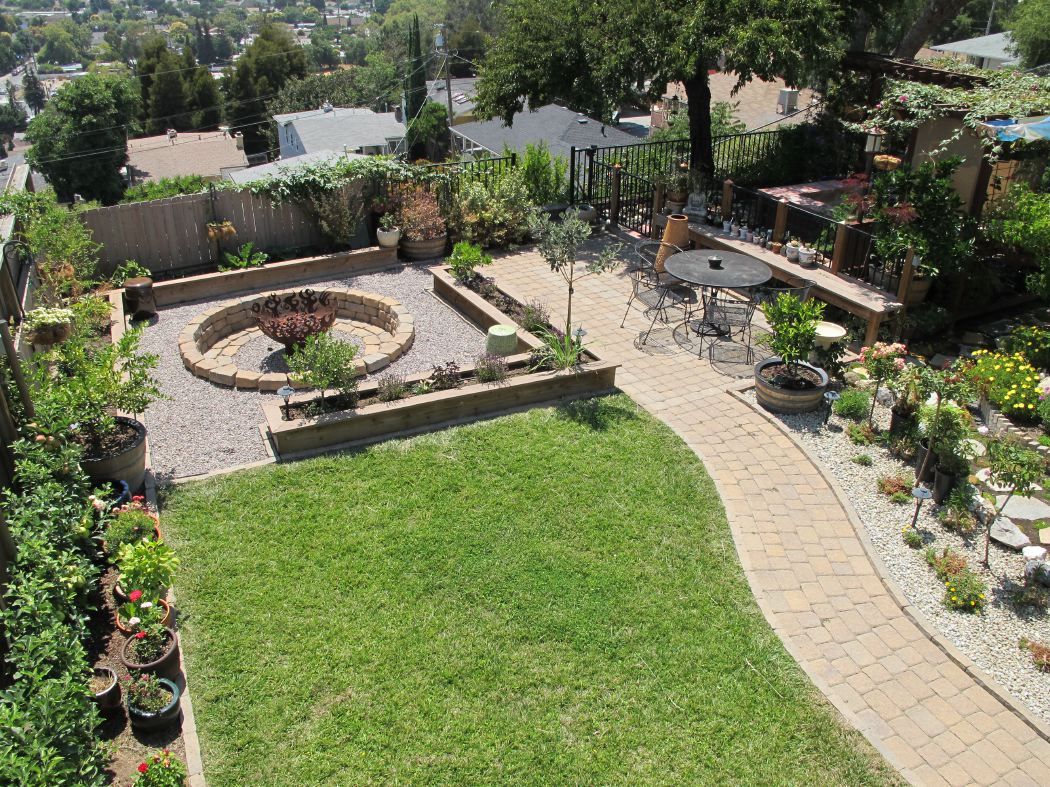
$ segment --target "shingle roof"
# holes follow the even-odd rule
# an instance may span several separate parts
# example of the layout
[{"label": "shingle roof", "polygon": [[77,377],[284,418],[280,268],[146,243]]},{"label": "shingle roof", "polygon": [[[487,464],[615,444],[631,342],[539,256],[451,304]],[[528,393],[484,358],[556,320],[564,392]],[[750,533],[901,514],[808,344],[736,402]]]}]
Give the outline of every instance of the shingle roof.
[{"label": "shingle roof", "polygon": [[[453,98],[453,117],[473,112],[477,77],[453,78],[451,82],[451,90]],[[445,80],[427,80],[427,99],[438,102],[443,106],[447,105]]]},{"label": "shingle roof", "polygon": [[238,184],[243,184],[263,179],[314,164],[319,164],[341,158],[355,159],[366,157],[356,154],[350,154],[328,150],[323,150],[276,161],[268,164],[225,173],[227,178]]},{"label": "shingle roof", "polygon": [[345,150],[354,151],[361,147],[385,145],[389,139],[402,139],[406,132],[405,124],[395,118],[394,113],[376,113],[365,107],[337,107],[328,112],[318,109],[305,112],[274,115],[274,120],[279,124],[292,122],[307,152],[326,150]]},{"label": "shingle roof", "polygon": [[505,147],[515,151],[523,151],[528,143],[546,142],[549,149],[559,155],[568,155],[571,146],[578,147],[624,145],[634,144],[638,141],[632,136],[610,125],[606,125],[558,105],[550,104],[533,111],[526,110],[515,116],[511,127],[507,127],[498,119],[461,124],[453,127],[455,133],[497,154],[501,154]]},{"label": "shingle roof", "polygon": [[154,181],[162,178],[189,175],[218,178],[224,168],[246,167],[247,161],[244,151],[238,150],[235,138],[221,132],[179,133],[174,144],[164,135],[130,140],[128,144],[128,164],[133,170],[136,180]]},{"label": "shingle roof", "polygon": [[1009,64],[1018,62],[1018,58],[1013,51],[1014,43],[1009,32],[1000,33],[932,46],[931,49],[940,52],[948,52],[983,58],[990,58],[1003,61]]}]

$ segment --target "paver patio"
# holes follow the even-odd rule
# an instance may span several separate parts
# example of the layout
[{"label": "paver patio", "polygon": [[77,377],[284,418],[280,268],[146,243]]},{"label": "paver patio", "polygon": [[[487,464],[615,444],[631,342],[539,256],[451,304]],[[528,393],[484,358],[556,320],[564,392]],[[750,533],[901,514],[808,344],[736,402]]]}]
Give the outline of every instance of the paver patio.
[{"label": "paver patio", "polygon": [[[721,493],[742,566],[765,616],[808,675],[850,723],[856,726],[910,782],[927,785],[1000,784],[1046,784],[1050,770],[1050,742],[1045,728],[1019,715],[987,686],[990,682],[967,659],[934,640],[886,584],[868,549],[861,529],[812,460],[770,421],[730,393],[737,381],[716,371],[709,362],[683,352],[654,353],[636,348],[635,341],[649,323],[635,310],[619,328],[631,283],[621,271],[578,281],[573,300],[574,321],[587,329],[585,341],[603,357],[620,362],[618,386],[675,430],[702,459]],[[485,272],[513,297],[545,301],[556,325],[564,314],[565,284],[534,251],[501,256]],[[673,346],[667,330],[653,336]]]}]

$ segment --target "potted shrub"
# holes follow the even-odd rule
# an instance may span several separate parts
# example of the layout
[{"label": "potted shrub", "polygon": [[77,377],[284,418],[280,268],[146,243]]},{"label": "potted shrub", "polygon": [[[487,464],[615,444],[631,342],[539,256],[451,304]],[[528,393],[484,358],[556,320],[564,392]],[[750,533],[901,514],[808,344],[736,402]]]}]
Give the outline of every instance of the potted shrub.
[{"label": "potted shrub", "polygon": [[26,313],[22,325],[26,337],[32,344],[47,347],[66,341],[71,335],[75,316],[72,309],[40,307]]},{"label": "potted shrub", "polygon": [[937,463],[936,447],[941,444],[940,430],[952,428],[951,420],[942,415],[946,407],[959,402],[968,402],[973,398],[974,390],[961,365],[957,364],[945,370],[935,370],[924,366],[919,391],[927,397],[932,395],[934,399],[932,413],[927,415],[923,422],[926,427],[916,458],[917,471],[916,480],[924,482],[931,480]]},{"label": "potted shrub", "polygon": [[891,437],[897,437],[911,432],[916,423],[918,412],[924,393],[922,368],[917,364],[905,365],[900,371],[887,379],[887,386],[894,396],[894,401],[891,407],[891,416],[889,430]]},{"label": "potted shrub", "polygon": [[412,260],[430,259],[443,256],[447,241],[446,224],[434,195],[422,188],[417,188],[403,197],[399,210],[402,235],[400,242],[400,250],[407,259]]},{"label": "potted shrub", "polygon": [[131,502],[114,510],[103,534],[103,547],[111,562],[115,562],[122,547],[126,544],[132,544],[146,539],[161,540],[157,516],[146,508],[144,500],[141,496],[135,496]]},{"label": "potted shrub", "polygon": [[377,231],[377,239],[378,245],[382,248],[397,248],[401,235],[401,231],[396,222],[396,216],[392,213],[386,213],[379,219],[379,227]]},{"label": "potted shrub", "polygon": [[124,480],[133,491],[142,486],[145,473],[145,426],[133,418],[114,413],[141,413],[161,394],[151,371],[157,364],[157,356],[137,353],[141,330],[132,330],[124,334],[117,343],[89,344],[78,335],[41,356],[42,362],[32,365],[29,375],[35,388],[34,402],[43,422],[63,425],[66,438],[82,448],[81,467],[93,482],[100,483],[113,479]]},{"label": "potted shrub", "polygon": [[[902,344],[896,343],[889,344],[881,342],[877,342],[870,347],[866,346],[862,347],[859,356],[860,363],[867,371],[874,384],[874,390],[876,394],[882,383],[902,373],[906,365],[904,358],[907,353],[906,347]],[[873,396],[868,417],[868,426],[874,428],[874,410],[877,396]]]},{"label": "potted shrub", "polygon": [[799,262],[800,252],[800,247],[801,245],[798,239],[790,239],[784,247],[787,260],[791,262]]},{"label": "potted shrub", "polygon": [[112,668],[105,666],[92,668],[91,687],[93,695],[93,700],[100,710],[104,711],[118,707],[121,699],[121,691],[117,674]]},{"label": "potted shrub", "polygon": [[924,432],[928,435],[926,443],[936,461],[930,460],[928,466],[933,466],[933,484],[931,489],[934,502],[939,504],[945,500],[960,477],[966,478],[969,468],[968,460],[973,453],[966,440],[971,436],[972,422],[966,411],[956,405],[946,404],[938,410],[934,407],[923,407],[920,413],[920,421]]},{"label": "potted shrub", "polygon": [[666,203],[673,213],[681,213],[688,199],[689,191],[689,169],[687,163],[682,162],[674,173],[669,175],[666,182]]},{"label": "potted shrub", "polygon": [[177,720],[180,712],[179,704],[180,690],[176,684],[170,680],[147,673],[138,673],[125,678],[125,696],[129,720],[135,729],[147,731],[163,728]]},{"label": "potted shrub", "polygon": [[762,406],[774,412],[790,413],[812,411],[820,406],[830,379],[824,370],[803,362],[812,351],[815,343],[817,323],[823,318],[824,304],[814,300],[804,301],[792,294],[781,293],[774,299],[764,304],[762,310],[772,330],[771,334],[763,336],[760,340],[769,345],[775,355],[756,364],[754,371],[757,399]]}]

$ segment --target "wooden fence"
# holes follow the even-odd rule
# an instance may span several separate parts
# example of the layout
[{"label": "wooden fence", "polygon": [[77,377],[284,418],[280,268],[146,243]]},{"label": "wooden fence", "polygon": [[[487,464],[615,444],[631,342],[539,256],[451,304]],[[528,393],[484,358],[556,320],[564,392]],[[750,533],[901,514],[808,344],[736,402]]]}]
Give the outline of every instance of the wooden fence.
[{"label": "wooden fence", "polygon": [[[204,193],[95,209],[83,212],[82,219],[102,248],[100,252],[100,270],[108,276],[124,260],[134,259],[156,273],[167,273],[213,264],[219,260],[222,252],[232,250],[249,241],[258,249],[308,247],[321,244],[324,240],[312,219],[297,205],[286,203],[276,207],[267,198],[254,196],[249,191],[211,190]],[[236,237],[224,240],[221,250],[217,241],[208,238],[208,223],[230,221],[237,231]]]}]

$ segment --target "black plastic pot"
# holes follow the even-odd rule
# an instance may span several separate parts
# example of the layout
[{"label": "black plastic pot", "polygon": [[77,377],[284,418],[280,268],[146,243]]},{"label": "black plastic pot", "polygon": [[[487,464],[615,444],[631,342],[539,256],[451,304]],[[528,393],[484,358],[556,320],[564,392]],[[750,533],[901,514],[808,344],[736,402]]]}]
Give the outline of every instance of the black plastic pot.
[{"label": "black plastic pot", "polygon": [[957,482],[957,476],[944,470],[940,466],[936,466],[934,473],[934,479],[932,489],[932,498],[935,503],[939,505],[946,499]]},{"label": "black plastic pot", "polygon": [[[930,482],[933,478],[938,460],[937,455],[929,450],[927,441],[924,439],[919,442],[919,446],[916,452],[915,461],[916,479],[920,482]],[[932,455],[926,463],[925,470],[920,477],[919,473],[922,468],[928,452]]]},{"label": "black plastic pot", "polygon": [[891,437],[896,437],[906,433],[915,422],[915,415],[912,413],[900,413],[895,409],[891,409],[891,415],[889,429],[889,433]]},{"label": "black plastic pot", "polygon": [[178,720],[180,713],[179,701],[181,692],[178,686],[174,682],[162,677],[159,682],[172,693],[172,698],[170,702],[157,712],[153,713],[138,709],[129,702],[127,704],[129,720],[135,729],[148,731],[166,727]]}]

